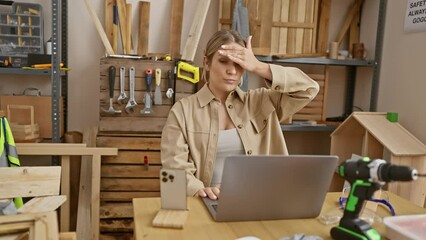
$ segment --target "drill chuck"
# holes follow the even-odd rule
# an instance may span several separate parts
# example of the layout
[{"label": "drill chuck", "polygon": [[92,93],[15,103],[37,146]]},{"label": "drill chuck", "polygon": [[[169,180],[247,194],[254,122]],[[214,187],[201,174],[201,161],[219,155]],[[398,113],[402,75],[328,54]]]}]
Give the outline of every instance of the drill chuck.
[{"label": "drill chuck", "polygon": [[378,171],[378,178],[382,181],[386,182],[395,181],[409,181],[416,180],[418,176],[417,177],[418,173],[417,170],[406,166],[393,165],[389,163],[384,163],[379,166]]}]

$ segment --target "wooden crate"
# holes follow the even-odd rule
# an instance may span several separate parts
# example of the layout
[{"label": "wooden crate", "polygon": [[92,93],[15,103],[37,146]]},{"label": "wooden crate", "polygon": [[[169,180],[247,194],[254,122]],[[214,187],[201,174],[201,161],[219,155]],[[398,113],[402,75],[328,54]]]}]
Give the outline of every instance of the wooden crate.
[{"label": "wooden crate", "polygon": [[320,122],[324,122],[326,119],[327,93],[328,73],[328,67],[326,66],[323,74],[307,74],[320,85],[320,90],[316,97],[306,106],[302,109],[292,116],[292,120],[310,120]]},{"label": "wooden crate", "polygon": [[[104,132],[139,133],[150,132],[161,132],[173,103],[172,99],[166,97],[166,92],[168,88],[168,70],[174,69],[174,61],[168,61],[136,60],[113,58],[102,58],[100,62],[100,105],[99,112],[100,114],[99,131]],[[162,95],[162,105],[158,105],[152,104],[153,113],[144,115],[139,112],[145,107],[143,102],[143,98],[146,91],[146,83],[145,70],[149,68],[153,70],[153,77],[151,87],[152,94],[154,94],[155,88],[155,68],[161,68],[161,82],[160,86]],[[120,87],[119,70],[122,65],[126,68],[125,77],[125,92],[129,98],[129,68],[133,66],[135,69],[135,98],[137,105],[133,113],[127,113],[125,110],[126,103],[121,105],[117,101],[120,91]],[[121,110],[121,114],[113,114],[102,111],[109,108],[109,93],[108,70],[109,66],[115,66],[116,70],[116,75],[114,87],[113,108]],[[176,89],[174,90],[176,95],[176,101],[184,97],[194,93],[198,86],[179,78],[176,82]]]},{"label": "wooden crate", "polygon": [[[319,0],[245,0],[244,3],[247,8],[249,17],[249,32],[253,36],[252,43],[253,50],[256,55],[275,55],[282,57],[317,56],[316,43]],[[232,25],[232,18],[235,0],[220,0],[219,29],[230,29]]]},{"label": "wooden crate", "polygon": [[[97,137],[97,147],[114,147],[119,149],[117,156],[108,156],[102,157],[101,169],[100,216],[100,225],[101,239],[130,239],[133,235],[133,217],[132,198],[149,197],[160,197],[160,187],[159,174],[161,167],[160,150],[161,134],[113,134],[106,132],[100,132]],[[148,161],[148,165],[143,162],[146,155]]]}]

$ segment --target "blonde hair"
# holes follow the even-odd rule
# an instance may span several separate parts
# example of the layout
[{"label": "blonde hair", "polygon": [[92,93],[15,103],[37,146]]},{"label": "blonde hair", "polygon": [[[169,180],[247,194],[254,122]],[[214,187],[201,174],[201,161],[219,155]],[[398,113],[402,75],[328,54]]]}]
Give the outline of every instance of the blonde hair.
[{"label": "blonde hair", "polygon": [[[220,49],[222,45],[227,44],[234,42],[246,48],[246,44],[244,40],[238,32],[232,30],[222,29],[213,34],[206,46],[204,53],[204,57],[208,59],[209,64],[213,59],[213,55]],[[206,71],[204,66],[203,71],[203,77],[206,82],[208,82],[209,76]],[[242,78],[240,84],[241,86],[242,84]]]}]

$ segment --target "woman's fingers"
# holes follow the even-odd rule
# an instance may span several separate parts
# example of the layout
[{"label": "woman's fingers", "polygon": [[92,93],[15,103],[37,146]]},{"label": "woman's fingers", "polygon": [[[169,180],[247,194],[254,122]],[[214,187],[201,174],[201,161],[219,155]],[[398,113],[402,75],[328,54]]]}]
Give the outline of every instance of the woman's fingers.
[{"label": "woman's fingers", "polygon": [[219,197],[220,191],[220,189],[216,187],[210,188],[209,186],[208,188],[204,188],[199,190],[197,193],[198,196],[203,197],[208,197],[213,200],[215,200]]}]

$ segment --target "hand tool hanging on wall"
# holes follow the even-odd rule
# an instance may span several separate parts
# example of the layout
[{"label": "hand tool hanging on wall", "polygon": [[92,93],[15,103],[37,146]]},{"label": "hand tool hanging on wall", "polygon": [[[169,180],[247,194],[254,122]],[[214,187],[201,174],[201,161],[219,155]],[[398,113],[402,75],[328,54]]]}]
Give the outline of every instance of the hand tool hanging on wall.
[{"label": "hand tool hanging on wall", "polygon": [[128,102],[125,108],[127,113],[133,113],[136,106],[137,106],[137,102],[135,100],[135,69],[134,67],[130,67],[129,72],[130,97]]},{"label": "hand tool hanging on wall", "polygon": [[172,70],[168,70],[168,89],[166,93],[167,98],[172,98],[174,93],[173,88],[173,81],[174,75]]},{"label": "hand tool hanging on wall", "polygon": [[[188,81],[194,84],[198,83],[199,81],[199,72],[200,68],[192,65],[188,63],[181,61],[178,63],[177,72],[177,77]],[[182,74],[185,72],[191,75],[191,76],[186,75]]]},{"label": "hand tool hanging on wall", "polygon": [[158,68],[156,69],[155,70],[155,80],[156,86],[154,96],[154,103],[157,105],[162,105],[162,99],[160,86],[161,80],[161,70],[162,69]]},{"label": "hand tool hanging on wall", "polygon": [[121,113],[121,110],[115,110],[113,107],[113,103],[114,87],[115,81],[116,69],[114,66],[110,66],[109,69],[108,73],[109,85],[109,109],[107,110],[103,109],[104,112],[115,114],[117,113]]},{"label": "hand tool hanging on wall", "polygon": [[119,104],[124,104],[127,99],[128,99],[126,94],[125,91],[124,87],[125,75],[125,68],[126,67],[122,66],[120,68],[120,76],[119,74],[120,80],[120,94],[117,100]]},{"label": "hand tool hanging on wall", "polygon": [[144,101],[145,107],[139,112],[142,114],[149,114],[153,113],[152,108],[152,95],[150,86],[152,82],[152,69],[146,69],[145,73],[146,75],[146,92],[144,96]]}]

